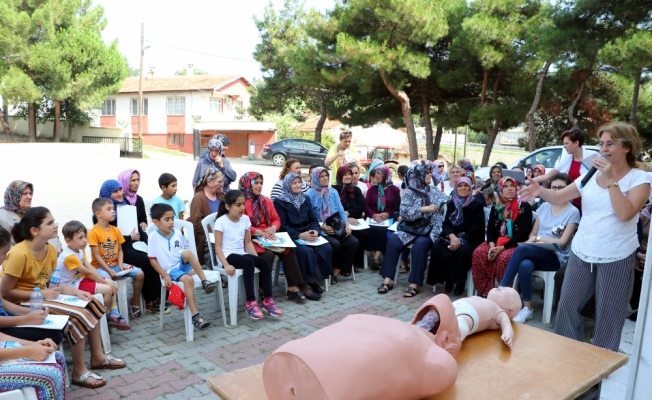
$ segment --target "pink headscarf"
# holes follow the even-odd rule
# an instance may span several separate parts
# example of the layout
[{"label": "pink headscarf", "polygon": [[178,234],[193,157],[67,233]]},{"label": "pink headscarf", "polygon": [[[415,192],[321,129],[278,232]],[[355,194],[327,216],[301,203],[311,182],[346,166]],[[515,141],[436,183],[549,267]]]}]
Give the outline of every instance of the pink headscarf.
[{"label": "pink headscarf", "polygon": [[139,171],[135,170],[128,169],[120,173],[117,179],[123,189],[123,194],[128,203],[135,206],[137,199],[137,194],[134,192],[130,192],[130,181],[133,173],[137,173],[140,179],[140,175]]}]

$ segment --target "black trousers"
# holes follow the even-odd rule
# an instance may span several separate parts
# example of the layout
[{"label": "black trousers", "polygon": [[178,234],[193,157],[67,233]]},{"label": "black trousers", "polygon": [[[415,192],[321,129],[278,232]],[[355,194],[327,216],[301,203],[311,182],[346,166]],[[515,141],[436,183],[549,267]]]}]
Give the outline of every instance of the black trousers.
[{"label": "black trousers", "polygon": [[34,342],[45,339],[50,338],[55,344],[59,345],[63,340],[63,332],[59,330],[32,328],[27,328],[12,327],[6,328],[0,330],[3,333],[23,340],[34,341]]},{"label": "black trousers", "polygon": [[259,274],[260,285],[263,289],[264,293],[264,298],[272,298],[272,283],[271,264],[264,258],[257,256],[253,256],[249,254],[242,255],[234,254],[230,254],[226,259],[234,268],[243,270],[243,278],[246,297],[246,301],[253,301],[256,299],[254,283],[255,268],[258,268]]},{"label": "black trousers", "polygon": [[364,230],[358,230],[352,231],[352,235],[358,240],[358,245],[357,250],[355,254],[354,261],[354,265],[360,267],[364,267],[364,260],[368,237],[370,229],[366,229]]},{"label": "black trousers", "polygon": [[458,284],[463,285],[466,281],[468,271],[472,265],[472,257],[474,250],[480,245],[476,243],[468,243],[460,246],[457,250],[453,251],[447,248],[448,245],[441,241],[436,241],[431,249],[429,270],[428,272],[427,283],[433,285],[440,283]]},{"label": "black trousers", "polygon": [[333,269],[339,269],[342,274],[347,274],[351,273],[353,266],[353,261],[359,245],[358,239],[355,236],[351,235],[341,240],[339,240],[333,236],[329,235],[325,236],[325,238],[329,243],[331,245],[333,257]]}]

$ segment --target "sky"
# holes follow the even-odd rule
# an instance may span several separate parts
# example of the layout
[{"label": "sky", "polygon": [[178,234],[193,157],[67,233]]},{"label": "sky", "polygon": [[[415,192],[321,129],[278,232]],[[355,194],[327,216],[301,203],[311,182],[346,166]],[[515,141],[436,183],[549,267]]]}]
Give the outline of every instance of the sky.
[{"label": "sky", "polygon": [[[189,64],[193,64],[195,68],[213,74],[238,74],[250,79],[261,76],[260,65],[251,57],[256,45],[261,41],[252,16],[262,17],[269,0],[187,0],[183,2],[164,0],[94,0],[93,5],[101,5],[104,9],[108,24],[103,33],[104,40],[109,43],[117,39],[119,49],[132,68],[139,68],[141,23],[145,23],[145,46],[152,46],[145,51],[144,71],[154,68],[155,76],[172,76],[176,70],[185,69]],[[306,8],[315,8],[322,11],[333,6],[335,0],[305,0]],[[277,10],[282,6],[284,0],[271,0]]]}]

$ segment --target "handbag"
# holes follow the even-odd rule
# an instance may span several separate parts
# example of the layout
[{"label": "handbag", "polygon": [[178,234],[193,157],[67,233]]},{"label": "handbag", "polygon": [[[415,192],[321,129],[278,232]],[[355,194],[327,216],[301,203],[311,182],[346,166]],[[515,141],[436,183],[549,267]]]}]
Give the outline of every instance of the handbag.
[{"label": "handbag", "polygon": [[331,227],[334,231],[334,235],[333,235],[336,239],[341,240],[345,239],[346,235],[345,229],[345,225],[341,218],[339,213],[335,213],[330,216],[324,221],[324,225]]},{"label": "handbag", "polygon": [[397,226],[397,231],[401,231],[412,235],[419,236],[427,236],[431,232],[432,226],[429,218],[420,218],[414,221],[410,221],[402,220]]}]

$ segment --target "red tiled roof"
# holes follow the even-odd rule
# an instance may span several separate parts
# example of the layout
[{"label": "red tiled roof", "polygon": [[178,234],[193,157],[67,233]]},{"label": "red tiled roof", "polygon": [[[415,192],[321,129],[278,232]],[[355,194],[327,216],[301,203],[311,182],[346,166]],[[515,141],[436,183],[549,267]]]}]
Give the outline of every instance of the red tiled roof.
[{"label": "red tiled roof", "polygon": [[[165,77],[143,78],[143,92],[162,92],[181,91],[204,90],[209,90],[218,89],[223,86],[240,78],[245,79],[241,76],[235,75],[200,75],[198,76],[181,76]],[[126,78],[118,93],[137,93],[139,90],[139,78]]]}]

